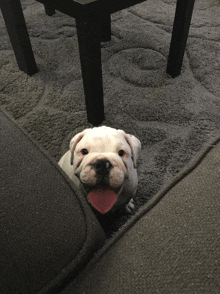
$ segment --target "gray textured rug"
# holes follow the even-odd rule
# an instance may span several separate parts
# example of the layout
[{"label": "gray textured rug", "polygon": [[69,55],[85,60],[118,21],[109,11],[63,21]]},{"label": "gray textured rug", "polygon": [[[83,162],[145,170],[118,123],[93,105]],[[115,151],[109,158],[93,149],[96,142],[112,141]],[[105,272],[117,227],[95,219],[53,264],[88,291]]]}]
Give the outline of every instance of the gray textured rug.
[{"label": "gray textured rug", "polygon": [[[181,76],[173,79],[165,74],[166,64],[170,43],[176,0],[150,0],[123,11],[112,15],[112,41],[102,44],[105,115],[104,125],[123,129],[127,132],[135,135],[141,140],[143,148],[139,162],[139,186],[135,201],[136,211],[166,183],[171,180],[202,146],[219,132],[220,124],[220,0],[196,0]],[[39,72],[31,77],[19,71],[13,53],[1,14],[0,15],[0,94],[1,106],[52,156],[58,161],[61,156],[68,148],[69,142],[73,135],[91,125],[87,123],[78,50],[75,20],[58,12],[52,18],[45,15],[43,5],[33,0],[23,0],[21,1]],[[128,215],[118,214],[104,224],[107,234],[117,231],[127,219]]]}]

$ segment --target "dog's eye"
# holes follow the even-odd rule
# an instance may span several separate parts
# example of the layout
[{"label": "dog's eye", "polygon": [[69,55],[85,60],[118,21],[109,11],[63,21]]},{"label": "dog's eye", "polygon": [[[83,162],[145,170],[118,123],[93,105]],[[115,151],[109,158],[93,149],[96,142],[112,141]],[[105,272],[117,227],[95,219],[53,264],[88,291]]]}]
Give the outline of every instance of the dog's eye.
[{"label": "dog's eye", "polygon": [[119,150],[118,155],[122,157],[122,155],[123,157],[125,153],[124,150]]},{"label": "dog's eye", "polygon": [[87,155],[89,153],[87,149],[82,149],[81,152],[83,155]]}]

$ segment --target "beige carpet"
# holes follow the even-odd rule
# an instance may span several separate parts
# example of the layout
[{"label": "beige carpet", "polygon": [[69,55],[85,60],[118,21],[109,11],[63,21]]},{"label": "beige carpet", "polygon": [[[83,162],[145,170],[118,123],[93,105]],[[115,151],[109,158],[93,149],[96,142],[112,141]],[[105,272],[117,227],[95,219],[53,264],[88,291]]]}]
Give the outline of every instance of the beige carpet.
[{"label": "beige carpet", "polygon": [[[139,186],[135,200],[136,211],[180,170],[206,142],[219,133],[220,125],[220,0],[196,0],[181,76],[173,79],[165,74],[166,64],[170,43],[176,0],[150,0],[123,11],[112,15],[112,40],[102,45],[105,114],[107,119],[102,124],[125,130],[141,139],[143,147],[139,162]],[[31,77],[18,70],[1,13],[0,17],[0,95],[1,107],[5,110],[53,157],[58,161],[62,154],[67,150],[71,137],[85,128],[92,126],[87,123],[79,59],[75,20],[58,12],[52,18],[45,15],[43,5],[33,0],[21,0],[30,37],[39,72]],[[128,215],[120,214],[113,217],[104,224],[107,234],[114,232],[127,220]]]}]

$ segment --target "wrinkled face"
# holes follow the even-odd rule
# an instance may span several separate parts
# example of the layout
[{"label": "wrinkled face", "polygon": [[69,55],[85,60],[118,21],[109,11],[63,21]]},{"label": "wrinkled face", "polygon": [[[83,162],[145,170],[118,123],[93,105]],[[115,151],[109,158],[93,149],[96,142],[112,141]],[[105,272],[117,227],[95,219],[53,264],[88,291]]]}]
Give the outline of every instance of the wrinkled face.
[{"label": "wrinkled face", "polygon": [[86,190],[90,187],[97,185],[108,186],[115,188],[121,187],[130,170],[133,166],[133,163],[131,159],[131,148],[122,133],[117,131],[107,132],[109,133],[98,132],[97,129],[94,133],[94,131],[87,132],[78,143],[75,148],[73,166],[75,175],[81,180]]},{"label": "wrinkled face", "polygon": [[119,201],[119,197],[124,188],[130,180],[129,175],[131,175],[134,168],[134,163],[132,158],[136,159],[141,146],[140,141],[132,135],[128,135],[123,131],[103,126],[91,129],[87,129],[73,138],[70,144],[70,148],[72,155],[71,162],[73,165],[74,174],[79,178],[87,194],[88,202],[97,210],[102,213],[106,213]]}]

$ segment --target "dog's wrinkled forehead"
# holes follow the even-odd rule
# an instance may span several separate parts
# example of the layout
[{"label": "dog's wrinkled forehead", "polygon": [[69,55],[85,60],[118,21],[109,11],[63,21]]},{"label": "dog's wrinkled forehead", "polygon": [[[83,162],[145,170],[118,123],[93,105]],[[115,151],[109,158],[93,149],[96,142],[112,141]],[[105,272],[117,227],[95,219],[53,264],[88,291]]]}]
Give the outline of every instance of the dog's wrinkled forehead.
[{"label": "dog's wrinkled forehead", "polygon": [[125,148],[129,148],[129,146],[127,142],[124,137],[123,131],[121,131],[107,127],[100,127],[98,128],[94,128],[87,131],[86,131],[84,135],[77,145],[76,149],[85,148],[89,148],[91,153],[92,152],[97,152],[102,153],[115,151],[123,147]]},{"label": "dog's wrinkled forehead", "polygon": [[94,152],[99,153],[112,152],[116,152],[120,157],[125,151],[125,158],[131,157],[136,168],[136,163],[138,158],[141,147],[141,143],[134,135],[126,134],[123,130],[111,128],[109,127],[103,126],[101,127],[95,127],[91,129],[86,129],[80,133],[76,134],[70,141],[71,161],[71,165],[73,164],[74,154],[83,154],[86,148],[86,154],[90,154]]}]

